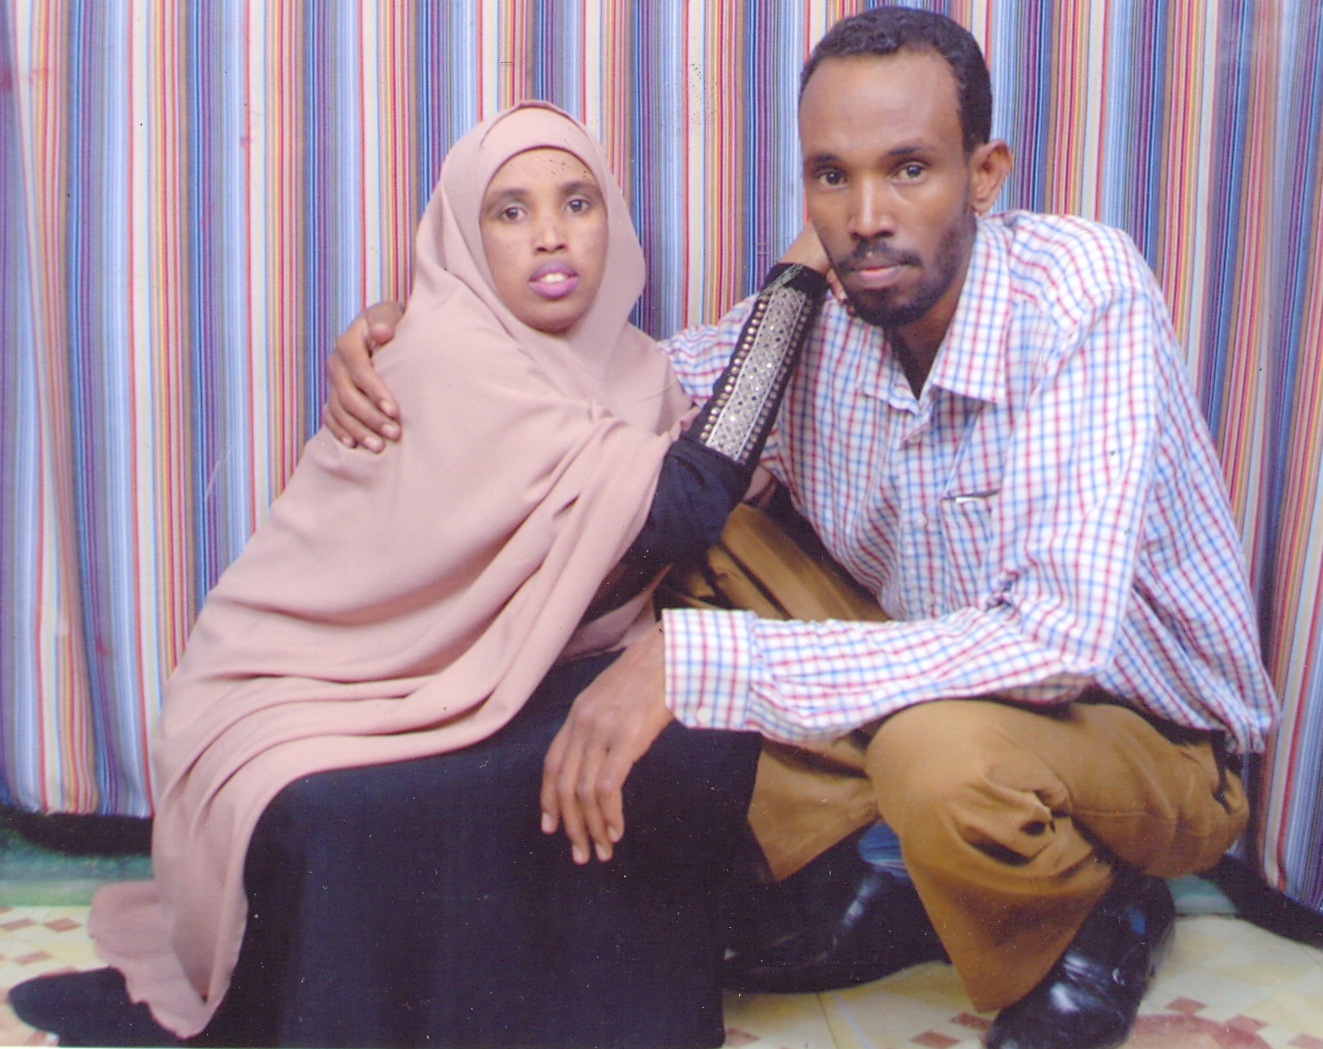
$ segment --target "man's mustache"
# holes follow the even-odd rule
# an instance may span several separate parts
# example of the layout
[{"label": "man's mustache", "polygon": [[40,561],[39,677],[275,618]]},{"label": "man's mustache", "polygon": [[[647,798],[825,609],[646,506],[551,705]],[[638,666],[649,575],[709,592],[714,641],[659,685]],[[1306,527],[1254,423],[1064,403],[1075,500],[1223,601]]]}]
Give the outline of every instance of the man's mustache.
[{"label": "man's mustache", "polygon": [[851,254],[839,260],[833,260],[833,265],[838,275],[841,275],[863,269],[870,269],[902,265],[921,266],[921,258],[913,252],[897,251],[884,244],[860,244]]}]

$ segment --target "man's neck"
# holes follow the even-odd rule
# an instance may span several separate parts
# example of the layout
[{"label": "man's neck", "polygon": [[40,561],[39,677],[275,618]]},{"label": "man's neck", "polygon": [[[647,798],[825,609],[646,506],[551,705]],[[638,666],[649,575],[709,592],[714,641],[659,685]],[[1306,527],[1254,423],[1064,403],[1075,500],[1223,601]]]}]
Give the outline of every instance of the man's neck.
[{"label": "man's neck", "polygon": [[931,347],[921,346],[917,351],[911,348],[903,333],[903,329],[892,329],[887,332],[888,339],[910,385],[916,399],[920,397],[940,346],[940,341]]},{"label": "man's neck", "polygon": [[967,246],[962,262],[945,292],[925,315],[914,322],[886,329],[887,336],[917,399],[920,395],[956,312],[972,255],[972,248]]}]

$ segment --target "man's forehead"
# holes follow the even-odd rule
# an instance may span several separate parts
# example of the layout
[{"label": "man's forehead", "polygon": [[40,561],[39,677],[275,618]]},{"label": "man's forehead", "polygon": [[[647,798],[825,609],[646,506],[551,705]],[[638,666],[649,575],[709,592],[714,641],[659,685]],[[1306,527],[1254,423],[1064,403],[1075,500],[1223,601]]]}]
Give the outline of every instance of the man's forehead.
[{"label": "man's forehead", "polygon": [[950,136],[961,137],[958,94],[952,69],[938,52],[927,49],[904,49],[888,56],[868,55],[825,58],[814,71],[801,97],[799,115],[801,143],[806,157],[851,146],[868,145],[870,149],[888,152],[911,145],[937,146]]}]

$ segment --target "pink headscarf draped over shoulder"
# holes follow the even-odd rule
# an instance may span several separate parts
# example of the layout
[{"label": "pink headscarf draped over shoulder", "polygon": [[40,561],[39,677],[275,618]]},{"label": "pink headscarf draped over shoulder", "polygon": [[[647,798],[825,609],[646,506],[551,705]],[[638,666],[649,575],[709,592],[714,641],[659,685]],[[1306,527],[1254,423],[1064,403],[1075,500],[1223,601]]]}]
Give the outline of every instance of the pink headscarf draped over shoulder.
[{"label": "pink headscarf draped over shoulder", "polygon": [[[248,838],[267,804],[286,784],[313,772],[405,760],[460,748],[491,735],[512,717],[558,658],[620,643],[643,601],[581,628],[579,623],[599,584],[627,549],[645,519],[662,461],[687,402],[659,348],[627,322],[643,284],[644,261],[624,201],[597,145],[578,124],[555,108],[533,102],[489,119],[454,144],[417,234],[413,293],[394,340],[377,354],[378,369],[399,401],[404,436],[380,455],[340,445],[324,428],[310,442],[282,497],[207,599],[180,664],[166,686],[154,757],[158,788],[153,850],[154,882],[106,886],[94,900],[91,928],[103,957],[126,974],[131,996],[149,1003],[159,1023],[187,1038],[203,1029],[227,991],[247,916],[242,877]],[[519,323],[494,292],[478,228],[481,199],[493,174],[510,157],[538,146],[566,149],[589,166],[603,192],[610,224],[605,277],[590,311],[562,338]]]}]

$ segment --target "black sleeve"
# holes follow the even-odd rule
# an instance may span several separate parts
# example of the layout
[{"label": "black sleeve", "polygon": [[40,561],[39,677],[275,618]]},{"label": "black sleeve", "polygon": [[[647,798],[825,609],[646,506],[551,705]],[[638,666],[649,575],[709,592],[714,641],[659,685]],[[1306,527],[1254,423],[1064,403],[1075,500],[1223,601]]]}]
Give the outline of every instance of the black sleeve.
[{"label": "black sleeve", "polygon": [[789,381],[827,285],[824,275],[797,264],[777,265],[771,271],[738,338],[729,364],[715,383],[712,395],[691,426],[666,454],[649,515],[625,560],[658,567],[702,552],[718,538],[729,514],[745,495]]}]

